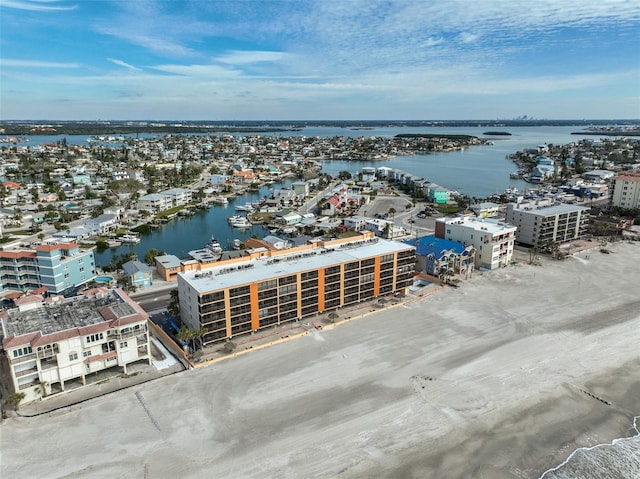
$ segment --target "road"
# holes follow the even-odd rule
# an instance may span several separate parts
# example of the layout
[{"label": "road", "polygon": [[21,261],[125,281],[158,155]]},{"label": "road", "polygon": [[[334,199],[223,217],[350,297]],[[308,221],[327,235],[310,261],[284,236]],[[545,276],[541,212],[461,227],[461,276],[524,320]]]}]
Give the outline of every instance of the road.
[{"label": "road", "polygon": [[[148,312],[166,309],[171,299],[170,297],[170,293],[172,289],[167,289],[151,291],[146,291],[131,294],[131,296],[144,310]],[[174,286],[177,288],[177,282]]]}]

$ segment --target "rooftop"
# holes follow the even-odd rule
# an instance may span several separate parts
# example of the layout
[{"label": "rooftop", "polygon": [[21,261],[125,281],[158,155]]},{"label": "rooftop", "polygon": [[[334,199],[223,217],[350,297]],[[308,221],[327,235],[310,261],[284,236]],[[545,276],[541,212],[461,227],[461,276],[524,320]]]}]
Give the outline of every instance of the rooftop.
[{"label": "rooftop", "polygon": [[529,213],[538,215],[543,216],[553,216],[559,214],[574,212],[585,211],[589,210],[589,208],[572,204],[567,204],[563,203],[563,204],[544,206],[526,207],[514,207],[513,210],[516,211],[526,211]]},{"label": "rooftop", "polygon": [[296,251],[270,258],[254,259],[199,271],[191,271],[178,274],[178,279],[185,281],[200,293],[261,281],[281,276],[327,267],[346,262],[412,249],[411,245],[375,238],[347,243],[326,248],[315,248],[310,250]]},{"label": "rooftop", "polygon": [[[9,346],[12,336],[18,337],[38,332],[42,336],[51,335],[79,328],[84,328],[118,319],[137,316],[141,312],[128,302],[129,298],[118,290],[103,288],[96,288],[87,294],[70,298],[54,297],[44,301],[39,296],[41,304],[23,309],[17,308],[5,311],[2,320],[2,327],[5,338],[5,347]],[[146,319],[141,316],[139,320]],[[37,299],[38,295],[32,297]]]}]

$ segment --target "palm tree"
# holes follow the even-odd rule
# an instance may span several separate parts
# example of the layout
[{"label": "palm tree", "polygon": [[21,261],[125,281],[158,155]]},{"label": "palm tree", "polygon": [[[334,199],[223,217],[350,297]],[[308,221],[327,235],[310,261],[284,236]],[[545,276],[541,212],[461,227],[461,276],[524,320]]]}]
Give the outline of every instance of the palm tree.
[{"label": "palm tree", "polygon": [[189,329],[185,326],[182,326],[176,335],[176,339],[180,340],[181,341],[186,341],[189,343],[189,347],[193,350],[193,341],[195,338],[194,331]]},{"label": "palm tree", "polygon": [[167,310],[171,316],[180,316],[180,310],[179,297],[178,288],[170,291],[170,302],[167,307]]},{"label": "palm tree", "polygon": [[40,380],[36,388],[36,391],[41,395],[41,399],[47,396],[47,392],[48,382]]},{"label": "palm tree", "polygon": [[200,349],[202,350],[204,349],[204,345],[203,341],[204,337],[208,332],[208,328],[204,326],[199,326],[201,327],[194,331],[194,335],[197,339],[200,346]]}]

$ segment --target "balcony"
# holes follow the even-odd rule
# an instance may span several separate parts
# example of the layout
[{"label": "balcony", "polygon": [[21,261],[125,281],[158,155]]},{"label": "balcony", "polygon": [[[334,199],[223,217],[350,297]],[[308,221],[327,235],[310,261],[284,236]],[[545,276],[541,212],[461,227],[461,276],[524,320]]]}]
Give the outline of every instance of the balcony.
[{"label": "balcony", "polygon": [[18,371],[14,371],[14,374],[16,378],[32,375],[38,375],[38,370],[36,366],[35,368],[31,368],[23,370]]},{"label": "balcony", "polygon": [[36,359],[36,355],[35,353],[31,353],[29,354],[24,355],[14,358],[9,358],[10,362],[10,364],[17,364],[25,362]]}]

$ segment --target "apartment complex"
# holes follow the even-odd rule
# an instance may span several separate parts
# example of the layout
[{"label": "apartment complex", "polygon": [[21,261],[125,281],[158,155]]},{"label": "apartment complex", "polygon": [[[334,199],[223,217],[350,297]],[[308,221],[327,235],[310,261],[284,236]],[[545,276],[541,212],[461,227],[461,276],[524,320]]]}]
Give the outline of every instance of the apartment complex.
[{"label": "apartment complex", "polygon": [[614,177],[611,179],[613,187],[612,200],[612,204],[619,207],[631,209],[634,208],[640,208],[640,172],[624,172],[619,175]]},{"label": "apartment complex", "polygon": [[555,243],[563,243],[584,237],[589,223],[588,208],[570,204],[562,204],[549,206],[533,207],[527,206],[523,207],[515,204],[507,204],[506,221],[517,226],[516,241],[520,244],[539,247],[543,247]]},{"label": "apartment complex", "polygon": [[461,216],[452,218],[443,218],[436,220],[434,236],[461,243],[465,246],[472,245],[476,250],[475,261],[475,269],[495,269],[506,265],[511,261],[517,228],[504,222],[483,218]]},{"label": "apartment complex", "polygon": [[3,343],[11,377],[15,391],[25,393],[25,402],[37,399],[86,384],[88,375],[110,368],[119,368],[126,373],[128,364],[142,360],[150,362],[149,338],[147,324],[148,315],[121,289],[96,288],[84,292],[81,296],[70,298],[55,296],[44,299],[41,295],[30,295],[16,299],[16,308],[0,312],[0,321],[4,338]]},{"label": "apartment complex", "polygon": [[60,294],[86,283],[95,277],[95,263],[93,250],[83,250],[75,243],[61,243],[59,244],[37,246],[34,250],[0,251],[0,282],[2,289],[21,291],[46,287],[48,292],[54,294]]},{"label": "apartment complex", "polygon": [[182,272],[178,274],[179,300],[182,320],[190,329],[198,329],[203,326],[209,331],[203,337],[205,345],[243,334],[350,305],[383,295],[399,292],[405,293],[413,281],[415,261],[415,248],[406,244],[379,239],[369,232],[352,238],[326,241],[313,241],[306,245],[282,251],[254,250],[247,256],[199,271]]}]

